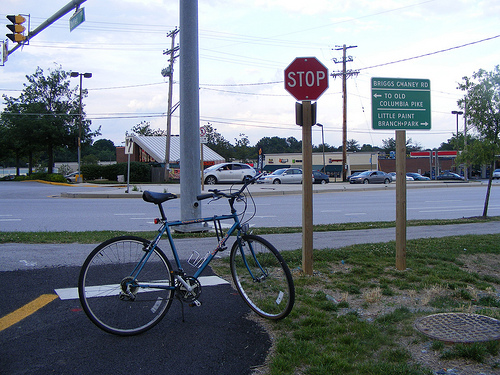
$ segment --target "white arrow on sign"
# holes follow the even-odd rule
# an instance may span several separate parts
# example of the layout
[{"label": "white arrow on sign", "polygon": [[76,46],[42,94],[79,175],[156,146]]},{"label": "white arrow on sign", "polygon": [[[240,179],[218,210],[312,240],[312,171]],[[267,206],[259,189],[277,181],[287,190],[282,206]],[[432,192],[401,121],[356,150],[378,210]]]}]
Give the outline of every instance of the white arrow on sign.
[{"label": "white arrow on sign", "polygon": [[374,97],[377,98],[382,97],[382,95],[378,94],[374,94]]}]

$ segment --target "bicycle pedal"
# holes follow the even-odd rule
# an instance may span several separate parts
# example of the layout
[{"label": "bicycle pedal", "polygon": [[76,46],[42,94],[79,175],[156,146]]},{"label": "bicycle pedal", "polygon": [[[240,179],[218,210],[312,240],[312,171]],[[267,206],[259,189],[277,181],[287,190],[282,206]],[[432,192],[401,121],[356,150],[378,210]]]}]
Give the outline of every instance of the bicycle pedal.
[{"label": "bicycle pedal", "polygon": [[191,307],[199,307],[203,304],[200,301],[196,300],[193,301],[193,302],[188,305]]}]

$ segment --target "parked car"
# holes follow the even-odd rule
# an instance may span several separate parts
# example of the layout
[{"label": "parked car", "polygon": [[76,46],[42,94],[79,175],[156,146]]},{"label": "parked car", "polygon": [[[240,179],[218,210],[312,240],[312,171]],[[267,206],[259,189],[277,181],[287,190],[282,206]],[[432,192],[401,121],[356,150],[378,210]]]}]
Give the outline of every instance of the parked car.
[{"label": "parked car", "polygon": [[414,173],[410,172],[411,173],[406,173],[407,177],[412,177],[413,180],[418,181],[428,181],[431,179],[428,177],[422,176],[422,175],[418,173]]},{"label": "parked car", "polygon": [[493,172],[492,178],[495,179],[500,179],[500,169],[495,169]]},{"label": "parked car", "polygon": [[355,176],[351,176],[349,180],[350,184],[360,183],[365,184],[376,183],[380,183],[389,184],[392,180],[391,176],[385,172],[379,171],[365,171]]},{"label": "parked car", "polygon": [[241,163],[220,163],[212,166],[204,170],[204,180],[206,184],[210,185],[218,183],[235,183],[242,182],[247,177],[254,177],[257,173],[255,169],[247,164]]},{"label": "parked car", "polygon": [[346,178],[348,182],[349,180],[350,182],[350,179],[351,177],[359,175],[359,174],[363,172],[353,172],[352,175],[351,175]]},{"label": "parked car", "polygon": [[[390,172],[389,174],[391,178],[391,181],[396,181],[396,172]],[[412,181],[414,180],[413,177],[412,177],[407,174],[406,177],[406,181]]]},{"label": "parked car", "polygon": [[464,177],[461,176],[455,173],[448,171],[446,171],[438,175],[436,179],[439,180],[464,180]]},{"label": "parked car", "polygon": [[313,183],[318,184],[324,184],[329,183],[329,176],[319,171],[313,171],[313,179],[314,177]]},{"label": "parked car", "polygon": [[272,173],[262,177],[256,182],[261,183],[270,183],[274,184],[289,183],[293,184],[294,183],[298,184],[302,183],[302,170],[298,168],[284,168],[273,171]]},{"label": "parked car", "polygon": [[72,183],[76,182],[77,174],[78,176],[78,171],[76,171],[64,176],[69,183],[74,182]]}]

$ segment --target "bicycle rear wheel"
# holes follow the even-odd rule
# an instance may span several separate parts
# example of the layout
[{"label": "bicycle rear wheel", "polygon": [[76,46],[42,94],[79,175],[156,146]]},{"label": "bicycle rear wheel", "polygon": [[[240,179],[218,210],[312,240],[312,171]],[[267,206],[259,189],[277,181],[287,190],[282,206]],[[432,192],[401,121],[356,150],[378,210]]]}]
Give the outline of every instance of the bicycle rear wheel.
[{"label": "bicycle rear wheel", "polygon": [[83,309],[92,322],[105,331],[115,334],[124,336],[138,334],[151,328],[161,320],[168,310],[172,302],[174,290],[164,288],[173,286],[174,282],[170,264],[164,253],[157,246],[136,279],[131,276],[137,265],[146,253],[150,241],[138,237],[128,236],[122,236],[105,241],[94,249],[87,258],[82,267],[79,278],[78,287],[80,301]]},{"label": "bicycle rear wheel", "polygon": [[295,297],[294,283],[289,268],[280,253],[266,240],[256,235],[244,235],[232,245],[230,257],[230,265],[234,283],[240,294],[251,309],[264,318],[278,320],[287,316],[293,308]]}]

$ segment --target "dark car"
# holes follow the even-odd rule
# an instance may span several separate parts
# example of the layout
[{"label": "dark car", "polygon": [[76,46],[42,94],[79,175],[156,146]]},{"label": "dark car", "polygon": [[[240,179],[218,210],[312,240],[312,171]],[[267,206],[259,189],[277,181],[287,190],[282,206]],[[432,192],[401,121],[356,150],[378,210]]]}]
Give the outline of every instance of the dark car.
[{"label": "dark car", "polygon": [[352,175],[346,177],[347,181],[350,181],[350,178],[358,175],[363,172],[356,172],[352,173]]},{"label": "dark car", "polygon": [[313,171],[313,176],[314,178],[313,183],[318,184],[324,184],[329,183],[329,176],[319,171]]},{"label": "dark car", "polygon": [[428,177],[422,176],[421,174],[417,173],[413,173],[409,172],[411,173],[406,173],[406,176],[411,177],[416,181],[428,181],[431,179]]},{"label": "dark car", "polygon": [[364,184],[377,183],[389,184],[392,180],[391,176],[385,172],[379,171],[365,171],[355,176],[351,176],[349,180],[350,184],[360,183]]},{"label": "dark car", "polygon": [[464,177],[461,176],[455,173],[447,171],[446,171],[438,175],[436,179],[439,180],[464,180]]}]

